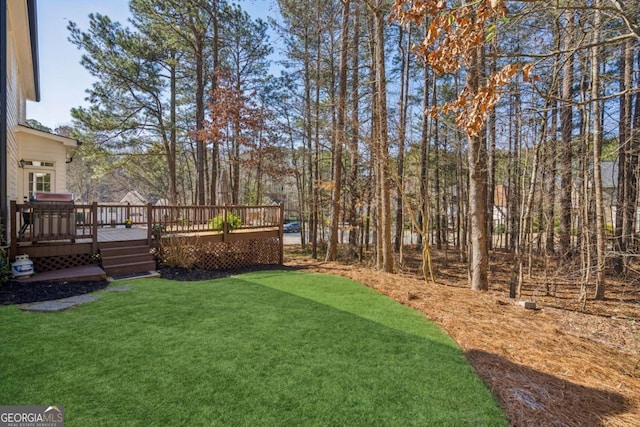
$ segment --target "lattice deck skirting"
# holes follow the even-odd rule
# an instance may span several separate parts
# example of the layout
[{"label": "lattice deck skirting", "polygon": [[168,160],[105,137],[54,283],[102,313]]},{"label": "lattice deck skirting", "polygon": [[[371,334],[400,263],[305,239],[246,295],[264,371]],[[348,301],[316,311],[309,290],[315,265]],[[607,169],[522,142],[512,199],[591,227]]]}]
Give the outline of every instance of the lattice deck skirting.
[{"label": "lattice deck skirting", "polygon": [[95,257],[90,254],[72,254],[74,255],[55,256],[31,258],[31,260],[34,264],[34,270],[37,272],[43,272],[54,271],[62,269],[78,267],[97,263]]},{"label": "lattice deck skirting", "polygon": [[198,260],[196,264],[197,268],[208,270],[221,270],[245,268],[250,266],[278,264],[280,262],[279,255],[280,242],[278,238],[269,238],[267,239],[251,239],[233,242],[211,242],[199,247]]}]

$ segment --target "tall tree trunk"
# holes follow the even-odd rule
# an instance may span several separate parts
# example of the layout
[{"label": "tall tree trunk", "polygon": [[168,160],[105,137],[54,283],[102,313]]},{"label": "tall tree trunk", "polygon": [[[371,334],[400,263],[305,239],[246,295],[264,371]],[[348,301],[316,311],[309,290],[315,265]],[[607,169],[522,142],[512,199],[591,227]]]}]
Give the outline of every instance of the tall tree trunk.
[{"label": "tall tree trunk", "polygon": [[386,2],[378,0],[375,15],[374,33],[376,40],[376,54],[375,58],[377,93],[378,101],[377,105],[378,111],[378,124],[379,168],[381,192],[381,222],[383,228],[379,231],[382,239],[383,263],[383,271],[391,273],[394,269],[393,249],[391,239],[391,212],[390,181],[387,169],[389,156],[388,149],[387,98],[385,56],[385,14],[382,8]]},{"label": "tall tree trunk", "polygon": [[557,176],[557,122],[558,114],[557,101],[553,99],[551,113],[551,125],[549,131],[550,138],[546,145],[546,160],[548,173],[547,186],[547,191],[543,193],[546,197],[546,208],[545,212],[546,222],[546,254],[555,254],[555,200]]},{"label": "tall tree trunk", "polygon": [[337,255],[338,235],[340,212],[341,189],[342,179],[342,153],[344,144],[346,144],[346,134],[345,130],[346,120],[347,88],[347,77],[348,33],[350,10],[350,0],[346,0],[343,4],[341,31],[340,60],[339,67],[339,90],[337,104],[338,114],[336,128],[336,137],[333,162],[333,180],[334,184],[332,190],[332,207],[330,237],[326,257],[326,261],[334,261]]},{"label": "tall tree trunk", "polygon": [[[217,78],[218,80],[219,60],[219,22],[218,18],[219,0],[212,0],[213,47],[212,93],[215,93],[218,86]],[[210,195],[211,204],[217,204],[217,188],[219,169],[219,158],[220,156],[218,144],[214,143],[212,147],[211,164],[211,172]],[[211,99],[212,103],[214,103],[216,99]]]},{"label": "tall tree trunk", "polygon": [[[471,289],[479,291],[488,291],[488,249],[486,232],[487,181],[487,164],[486,141],[482,133],[468,138],[469,194],[469,218],[471,250],[470,255],[470,281]],[[471,93],[477,93],[480,81],[479,47],[472,52],[467,73],[467,85]]]},{"label": "tall tree trunk", "polygon": [[572,199],[573,179],[572,175],[573,159],[573,143],[572,139],[573,129],[573,110],[572,106],[574,71],[573,43],[575,28],[575,17],[574,12],[569,12],[566,25],[566,32],[564,46],[565,54],[563,60],[562,94],[563,104],[560,109],[562,148],[562,160],[560,164],[561,185],[560,200],[560,229],[559,238],[560,250],[562,257],[566,258],[570,257],[571,249],[572,207]]},{"label": "tall tree trunk", "polygon": [[[427,235],[429,202],[428,204],[428,187],[427,183],[428,175],[429,134],[429,116],[426,112],[430,105],[429,96],[430,87],[429,70],[429,65],[425,62],[423,68],[424,87],[423,92],[422,107],[423,111],[421,128],[420,147],[420,195],[419,200],[421,204],[420,209],[419,220],[420,232],[418,238],[418,249],[422,249],[425,245],[429,245],[428,241],[423,241]],[[425,21],[424,35],[426,36],[428,32],[428,21]],[[434,88],[436,84],[436,80],[434,75]]]},{"label": "tall tree trunk", "polygon": [[404,227],[403,209],[404,158],[407,124],[408,106],[409,78],[409,66],[411,47],[411,26],[406,30],[407,36],[406,47],[403,43],[404,28],[400,26],[399,33],[399,51],[402,57],[401,62],[400,94],[398,104],[399,117],[398,130],[397,182],[398,194],[396,202],[396,231],[394,245],[395,252],[401,252],[401,245],[403,245]]},{"label": "tall tree trunk", "polygon": [[[638,208],[638,191],[640,175],[639,165],[640,145],[640,92],[635,93],[635,100],[634,113],[632,127],[630,131],[630,142],[633,160],[630,166],[633,171],[633,178],[632,182],[633,188],[633,196],[630,202],[632,206],[629,210],[634,221],[631,228],[634,241],[636,238],[636,222],[635,220],[637,217],[636,213]],[[637,61],[638,65],[638,69],[640,69],[640,51],[638,51]],[[634,247],[637,242],[633,241]]]},{"label": "tall tree trunk", "polygon": [[510,125],[511,131],[510,140],[512,143],[510,147],[511,158],[510,167],[510,179],[508,203],[509,221],[509,232],[508,249],[513,250],[519,245],[518,241],[520,222],[522,181],[521,152],[522,148],[521,131],[521,105],[522,101],[520,92],[520,85],[516,82],[516,86],[510,108],[512,108]]},{"label": "tall tree trunk", "polygon": [[[494,108],[489,116],[488,131],[488,190],[487,205],[488,227],[487,233],[488,237],[488,248],[493,250],[494,214],[495,205],[496,171],[496,163],[495,159],[496,151],[497,131],[496,120],[498,119]],[[491,47],[491,51],[490,72],[493,73],[497,71],[497,35],[492,42]]]},{"label": "tall tree trunk", "polygon": [[170,92],[170,133],[168,155],[169,183],[169,205],[177,205],[177,174],[176,170],[177,154],[177,133],[176,114],[177,104],[176,100],[177,92],[176,84],[177,80],[176,75],[176,62],[175,51],[172,51],[172,61],[170,67]]},{"label": "tall tree trunk", "polygon": [[[617,255],[614,261],[614,272],[619,275],[623,274],[625,270],[624,256],[623,255],[626,250],[626,241],[624,237],[624,220],[626,208],[626,197],[627,167],[628,165],[626,157],[628,149],[626,143],[627,139],[626,135],[627,127],[627,102],[626,98],[623,94],[619,100],[619,125],[618,164],[616,211],[615,224],[615,248]],[[622,43],[621,47],[620,64],[621,71],[619,82],[620,93],[624,93],[626,86],[626,74],[627,69],[626,62],[626,43]]]},{"label": "tall tree trunk", "polygon": [[[373,9],[368,18],[369,38],[369,49],[371,60],[370,67],[371,107],[370,111],[371,117],[370,145],[371,155],[371,160],[370,165],[374,178],[374,186],[372,194],[374,201],[373,219],[375,226],[374,231],[376,268],[382,269],[383,263],[383,258],[382,237],[381,233],[382,227],[381,215],[382,205],[382,189],[380,167],[381,162],[380,159],[381,154],[379,137],[380,135],[378,128],[380,124],[378,103],[381,101],[378,92],[379,88],[377,82],[378,80],[376,63],[377,45],[376,47],[377,39],[375,34],[376,18]],[[373,6],[367,3],[370,8]]]},{"label": "tall tree trunk", "polygon": [[446,233],[446,228],[443,227],[443,205],[442,186],[441,181],[443,177],[440,170],[441,164],[439,137],[439,122],[437,118],[434,118],[432,122],[433,134],[434,167],[435,173],[433,173],[435,209],[434,222],[436,234],[436,247],[438,250],[442,250],[443,237],[443,233]]},{"label": "tall tree trunk", "polygon": [[634,45],[631,40],[627,40],[625,48],[625,67],[624,71],[625,87],[628,92],[624,95],[625,115],[623,122],[625,127],[625,134],[626,160],[627,164],[625,168],[626,172],[624,189],[626,193],[625,198],[623,226],[623,233],[624,247],[627,249],[634,244],[634,239],[637,219],[638,185],[638,174],[640,143],[636,134],[634,136],[633,99],[632,91],[634,87],[633,69],[634,57]]},{"label": "tall tree trunk", "polygon": [[312,241],[312,231],[315,227],[314,218],[314,209],[313,205],[314,199],[313,195],[315,191],[315,183],[313,167],[312,116],[311,81],[312,81],[311,58],[311,39],[309,34],[310,30],[305,28],[304,47],[304,97],[305,125],[304,136],[306,143],[306,150],[307,196],[308,203],[306,204],[308,223],[308,230],[305,230],[304,223],[301,231],[302,239],[302,244],[304,245],[306,236],[308,236],[308,241]]},{"label": "tall tree trunk", "polygon": [[[205,86],[204,79],[204,54],[203,49],[204,43],[203,36],[199,33],[195,33],[196,30],[194,30],[196,66],[196,100],[195,104],[196,108],[196,133],[200,132],[203,128],[204,124],[205,112],[204,90]],[[205,141],[197,139],[196,144],[197,170],[197,180],[198,184],[197,188],[198,200],[198,205],[205,205],[206,201],[205,170]]]},{"label": "tall tree trunk", "polygon": [[350,201],[348,210],[349,226],[349,245],[351,254],[355,256],[357,252],[358,242],[358,225],[357,210],[358,200],[362,200],[361,190],[358,185],[359,163],[359,121],[359,55],[360,33],[360,5],[356,2],[354,15],[353,54],[352,76],[351,123],[350,156],[350,189],[349,193]]},{"label": "tall tree trunk", "polygon": [[595,296],[596,300],[603,300],[605,296],[605,249],[604,208],[602,185],[601,160],[602,160],[602,132],[600,90],[600,48],[598,44],[600,37],[601,16],[599,6],[601,0],[595,0],[593,39],[594,37],[594,47],[592,47],[591,70],[591,113],[593,125],[593,156],[594,178],[594,188],[596,215],[596,236],[597,258],[596,283],[596,292]]},{"label": "tall tree trunk", "polygon": [[[312,259],[317,259],[318,255],[318,237],[320,223],[319,219],[320,199],[319,201],[320,170],[319,166],[320,158],[320,103],[321,87],[320,89],[322,60],[321,56],[322,40],[320,36],[320,30],[318,27],[316,37],[315,79],[314,121],[313,154],[313,161],[312,165],[314,178],[312,198],[312,222],[313,226],[310,232],[311,236],[312,254]],[[316,2],[317,17],[317,21],[320,22],[320,7]]]}]

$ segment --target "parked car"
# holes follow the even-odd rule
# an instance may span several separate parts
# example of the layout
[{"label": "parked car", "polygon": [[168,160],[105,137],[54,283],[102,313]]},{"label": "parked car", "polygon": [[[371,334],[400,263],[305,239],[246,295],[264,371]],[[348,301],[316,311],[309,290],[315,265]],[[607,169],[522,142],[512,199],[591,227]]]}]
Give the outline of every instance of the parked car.
[{"label": "parked car", "polygon": [[299,222],[291,222],[284,225],[283,230],[286,233],[298,233],[301,231],[301,227]]}]

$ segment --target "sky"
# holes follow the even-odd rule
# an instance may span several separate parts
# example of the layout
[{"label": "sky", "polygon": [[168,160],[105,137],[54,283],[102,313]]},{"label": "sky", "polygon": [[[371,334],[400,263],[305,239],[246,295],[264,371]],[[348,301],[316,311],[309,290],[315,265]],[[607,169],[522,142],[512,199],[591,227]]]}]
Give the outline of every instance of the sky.
[{"label": "sky", "polygon": [[[37,4],[38,42],[40,85],[40,102],[27,102],[27,118],[37,120],[51,129],[71,123],[70,108],[89,105],[85,100],[86,89],[90,88],[94,80],[80,64],[82,52],[69,42],[67,26],[69,21],[75,22],[83,30],[88,29],[88,16],[91,12],[107,15],[113,20],[125,24],[130,15],[127,0],[39,0]],[[266,19],[273,8],[273,0],[245,0],[237,2],[255,18]]]}]

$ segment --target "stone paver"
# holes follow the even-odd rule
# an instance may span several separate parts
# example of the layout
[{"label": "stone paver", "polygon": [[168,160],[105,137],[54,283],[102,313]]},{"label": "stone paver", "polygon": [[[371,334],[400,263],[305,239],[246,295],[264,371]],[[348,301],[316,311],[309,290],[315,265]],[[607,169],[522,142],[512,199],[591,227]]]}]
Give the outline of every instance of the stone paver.
[{"label": "stone paver", "polygon": [[38,302],[37,303],[25,304],[20,306],[21,310],[25,311],[42,312],[56,312],[65,310],[83,304],[95,301],[102,297],[99,295],[89,295],[85,294],[58,300]]},{"label": "stone paver", "polygon": [[[57,300],[39,302],[20,305],[20,309],[24,311],[41,312],[59,312],[83,304],[95,301],[101,298],[101,295],[96,295],[85,294]],[[126,292],[132,290],[133,286],[111,286],[106,288],[106,291],[111,292]]]},{"label": "stone paver", "polygon": [[42,312],[56,312],[68,309],[73,307],[77,305],[77,304],[70,302],[60,302],[55,300],[53,301],[47,301],[29,304],[22,305],[20,306],[21,310],[25,311]]}]

